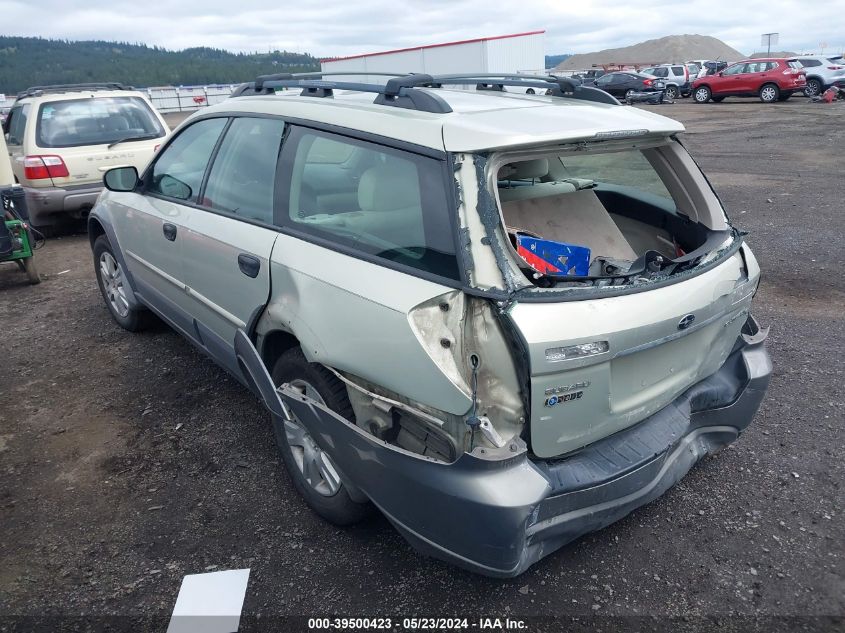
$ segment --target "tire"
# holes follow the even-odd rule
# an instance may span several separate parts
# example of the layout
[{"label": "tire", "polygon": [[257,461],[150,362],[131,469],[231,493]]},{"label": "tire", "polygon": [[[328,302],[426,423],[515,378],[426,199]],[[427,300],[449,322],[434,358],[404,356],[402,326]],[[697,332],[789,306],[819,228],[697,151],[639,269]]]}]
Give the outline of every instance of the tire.
[{"label": "tire", "polygon": [[678,87],[670,85],[665,88],[665,98],[672,100],[678,98]]},{"label": "tire", "polygon": [[526,90],[526,94],[534,95],[535,93],[534,89],[533,88],[529,88]]},{"label": "tire", "polygon": [[95,271],[99,288],[107,308],[115,322],[123,328],[132,332],[140,331],[148,327],[153,320],[153,315],[145,309],[131,307],[126,300],[126,295],[123,289],[126,282],[126,275],[116,258],[110,243],[105,235],[101,235],[94,242],[93,252]]},{"label": "tire", "polygon": [[34,256],[32,256],[23,260],[23,269],[27,276],[28,280],[31,285],[39,284],[41,281],[35,262]]},{"label": "tire", "polygon": [[705,86],[700,86],[694,90],[693,96],[695,103],[706,103],[710,100],[712,96],[712,92],[709,87]]},{"label": "tire", "polygon": [[780,97],[780,91],[776,84],[767,83],[763,85],[760,89],[758,94],[761,102],[766,103],[774,103],[778,101]]},{"label": "tire", "polygon": [[718,97],[713,97],[711,98],[713,102],[718,103],[720,103],[724,101],[725,97],[724,96],[720,96]]},{"label": "tire", "polygon": [[630,103],[631,96],[633,95],[634,91],[633,89],[630,89],[626,91],[625,96],[624,98],[626,102]]},{"label": "tire", "polygon": [[816,78],[811,78],[806,80],[806,84],[804,92],[807,97],[811,97],[821,95],[823,88],[823,86],[820,80]]},{"label": "tire", "polygon": [[[324,519],[336,525],[348,525],[359,522],[372,512],[372,505],[368,502],[360,503],[353,500],[339,477],[329,456],[322,451],[298,420],[286,421],[274,417],[273,423],[277,446],[281,457],[297,491],[311,508]],[[285,352],[277,359],[272,372],[274,384],[279,385],[286,382],[302,389],[307,396],[323,402],[329,408],[346,419],[354,420],[354,413],[343,383],[322,365],[308,362],[301,349],[297,347]]]}]

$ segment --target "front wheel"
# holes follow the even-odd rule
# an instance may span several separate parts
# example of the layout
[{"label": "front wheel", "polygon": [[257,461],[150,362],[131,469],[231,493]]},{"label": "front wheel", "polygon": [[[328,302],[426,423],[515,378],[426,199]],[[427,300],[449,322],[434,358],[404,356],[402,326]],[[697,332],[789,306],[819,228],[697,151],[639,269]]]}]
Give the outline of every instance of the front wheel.
[{"label": "front wheel", "polygon": [[[310,507],[323,518],[337,525],[348,525],[359,521],[372,512],[372,506],[368,502],[358,503],[351,498],[330,455],[320,447],[300,420],[293,415],[290,420],[273,419],[274,431],[279,452],[296,489]],[[288,383],[307,397],[325,406],[348,420],[354,420],[354,413],[343,383],[322,365],[308,362],[300,348],[294,348],[282,354],[276,362],[272,374],[274,384]]]},{"label": "front wheel", "polygon": [[678,91],[677,87],[670,85],[665,88],[665,97],[670,100],[675,100],[678,96]]},{"label": "front wheel", "polygon": [[759,90],[759,97],[762,103],[775,103],[780,97],[780,92],[778,87],[773,84],[766,84]]},{"label": "front wheel", "polygon": [[133,332],[145,329],[150,323],[152,315],[148,310],[131,307],[127,295],[127,282],[125,272],[115,256],[110,243],[105,235],[101,235],[94,242],[93,252],[98,284],[107,307],[114,320],[123,328]]},{"label": "front wheel", "polygon": [[712,93],[710,89],[706,86],[701,86],[694,91],[694,99],[696,103],[707,103],[711,99]]}]

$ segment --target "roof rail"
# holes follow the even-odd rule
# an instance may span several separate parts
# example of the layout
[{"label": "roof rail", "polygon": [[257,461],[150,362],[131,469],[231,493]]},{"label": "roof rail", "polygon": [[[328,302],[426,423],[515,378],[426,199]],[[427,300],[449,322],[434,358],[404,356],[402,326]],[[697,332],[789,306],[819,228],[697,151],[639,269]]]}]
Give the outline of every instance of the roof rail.
[{"label": "roof rail", "polygon": [[[290,74],[286,73],[258,76],[254,82],[242,84],[232,93],[231,97],[274,94],[276,88],[302,88],[301,96],[328,98],[334,97],[334,89],[376,93],[374,103],[435,113],[449,113],[453,110],[442,97],[433,92],[414,90],[418,88],[439,88],[445,85],[457,85],[476,84],[476,89],[501,91],[507,86],[538,88],[544,92],[556,97],[570,98],[614,105],[621,105],[614,97],[599,89],[581,85],[578,80],[550,75],[533,75],[486,73],[448,74],[444,75],[381,73],[360,71],[354,72],[323,73],[319,72]],[[335,76],[381,76],[390,77],[384,85],[323,79]]]},{"label": "roof rail", "polygon": [[[276,88],[303,88],[301,96],[324,97],[332,97],[334,89],[375,93],[377,96],[373,103],[434,113],[448,113],[452,111],[447,102],[439,96],[432,93],[414,90],[413,88],[431,85],[432,79],[430,75],[398,75],[394,73],[355,72],[327,73],[316,72],[310,73],[264,75],[257,78],[254,82],[242,84],[232,93],[231,97],[274,94]],[[321,79],[326,76],[363,76],[361,75],[390,77],[386,85],[355,82],[330,81]]]},{"label": "roof rail", "polygon": [[101,90],[134,90],[133,86],[127,86],[118,82],[98,82],[94,83],[62,84],[29,87],[23,91],[17,94],[17,98],[21,98],[46,94],[50,94],[68,92],[83,92]]}]

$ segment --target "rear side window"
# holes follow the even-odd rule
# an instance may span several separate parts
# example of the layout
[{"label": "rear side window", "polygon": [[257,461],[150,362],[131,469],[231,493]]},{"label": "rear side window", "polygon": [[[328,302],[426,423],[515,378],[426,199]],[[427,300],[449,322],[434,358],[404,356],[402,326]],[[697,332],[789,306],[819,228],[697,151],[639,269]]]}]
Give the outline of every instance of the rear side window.
[{"label": "rear side window", "polygon": [[685,74],[684,71],[685,70],[683,66],[673,66],[672,69],[673,73],[678,76],[682,76]]},{"label": "rear side window", "polygon": [[164,136],[165,130],[146,101],[138,97],[96,97],[43,103],[39,109],[36,131],[36,142],[39,147],[71,147],[91,145],[110,144],[118,141],[136,139],[151,139]]},{"label": "rear side window", "polygon": [[[823,65],[819,60],[807,59],[804,60],[798,60],[799,64],[804,67],[817,67]],[[792,63],[790,62],[790,66],[792,67]]]},{"label": "rear side window", "polygon": [[452,279],[459,279],[452,219],[444,183],[442,164],[435,159],[375,144],[326,133],[293,127],[283,150],[282,173],[291,183],[280,190],[289,193],[280,199],[282,210],[279,223],[283,226],[328,240],[363,253]]},{"label": "rear side window", "polygon": [[657,77],[661,78],[665,78],[668,77],[668,68],[662,67],[660,68],[655,68],[652,74]]},{"label": "rear side window", "polygon": [[16,106],[11,109],[9,116],[9,144],[14,145],[23,145],[24,134],[30,106],[28,103],[21,106]]},{"label": "rear side window", "polygon": [[186,128],[161,152],[151,170],[147,192],[186,201],[196,202],[205,172],[214,148],[227,121],[224,117],[199,121]]},{"label": "rear side window", "polygon": [[239,216],[273,224],[273,197],[277,163],[285,123],[279,119],[256,118],[238,118],[232,122],[215,158],[201,202],[205,206],[229,212]]}]

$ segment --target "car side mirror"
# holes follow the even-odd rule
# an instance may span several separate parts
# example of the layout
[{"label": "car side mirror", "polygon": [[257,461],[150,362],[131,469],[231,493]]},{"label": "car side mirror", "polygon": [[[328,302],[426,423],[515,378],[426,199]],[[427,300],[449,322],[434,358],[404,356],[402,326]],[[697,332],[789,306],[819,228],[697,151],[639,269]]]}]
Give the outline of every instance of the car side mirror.
[{"label": "car side mirror", "polygon": [[722,77],[724,76],[724,73],[720,71],[718,74],[721,78]]},{"label": "car side mirror", "polygon": [[111,169],[105,172],[103,180],[106,188],[111,191],[120,192],[129,192],[135,190],[139,182],[139,178],[137,170],[134,166],[124,166]]},{"label": "car side mirror", "polygon": [[130,165],[125,167],[116,167],[107,171],[103,176],[103,183],[109,191],[134,191],[138,184],[138,170]]}]

